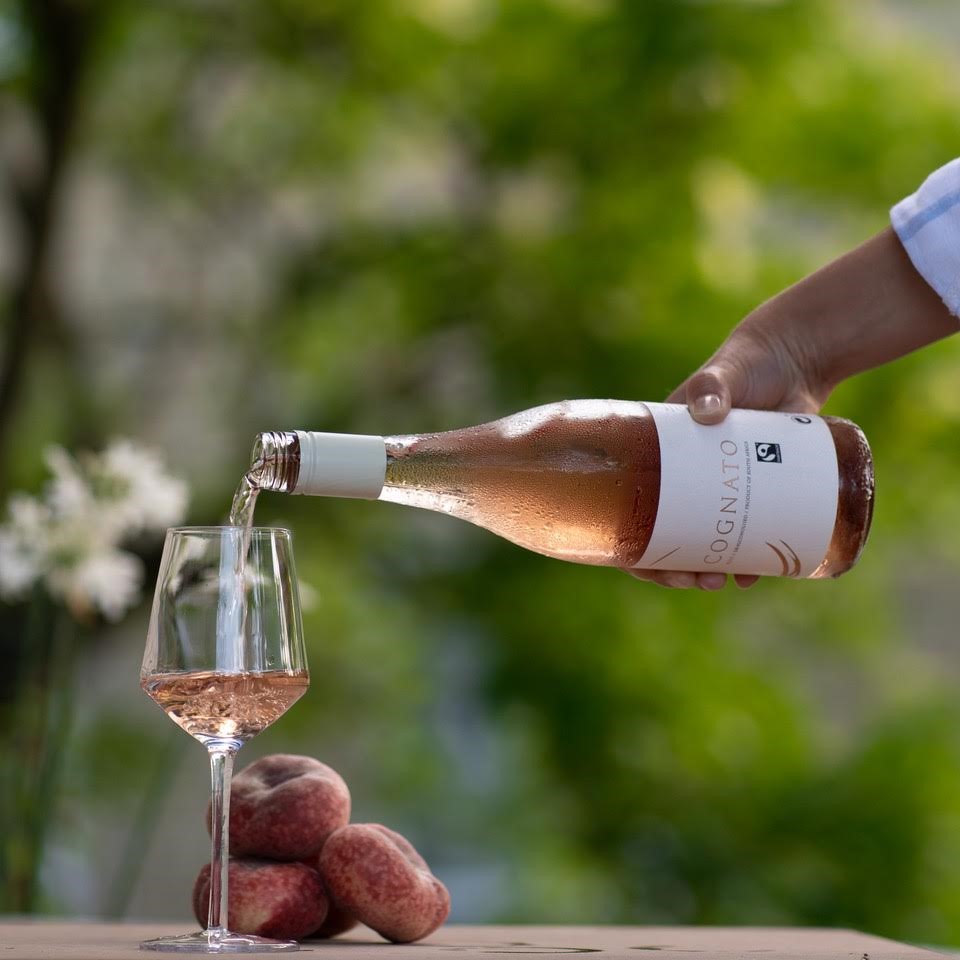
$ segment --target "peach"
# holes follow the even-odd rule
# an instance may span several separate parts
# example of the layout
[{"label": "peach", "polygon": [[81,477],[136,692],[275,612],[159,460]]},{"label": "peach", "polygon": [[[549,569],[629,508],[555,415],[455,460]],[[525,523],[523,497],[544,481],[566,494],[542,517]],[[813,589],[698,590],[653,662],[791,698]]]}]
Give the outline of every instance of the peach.
[{"label": "peach", "polygon": [[[263,857],[284,861],[302,860],[318,852],[326,839],[333,831],[349,822],[350,808],[350,793],[344,781],[336,771],[314,758],[295,755],[275,754],[260,758],[246,767],[233,779],[230,809],[230,851],[237,856]],[[210,813],[208,808],[207,820],[209,829]]]},{"label": "peach", "polygon": [[427,864],[411,844],[399,834],[379,824],[351,824],[338,829],[328,838],[321,851],[318,861],[321,876],[330,894],[340,907],[387,939],[396,942],[410,942],[428,936],[444,922],[449,912],[450,901],[446,887],[431,873]]},{"label": "peach", "polygon": [[[359,922],[338,904],[325,886],[325,892],[328,902],[328,910],[326,918],[320,928],[309,935],[308,939],[328,939],[333,938],[351,929]],[[315,854],[303,860],[305,864],[319,871],[319,855]]]},{"label": "peach", "polygon": [[329,905],[327,915],[320,927],[309,935],[308,939],[327,939],[335,937],[357,926],[358,920],[334,902],[327,891],[328,903]]},{"label": "peach", "polygon": [[[328,910],[328,901],[318,872],[302,863],[280,863],[254,859],[231,859],[229,865],[228,915],[227,926],[231,931],[279,939],[301,939],[324,924]],[[199,873],[193,889],[193,909],[198,920],[204,928],[207,922],[210,884],[210,865],[206,864]]]}]

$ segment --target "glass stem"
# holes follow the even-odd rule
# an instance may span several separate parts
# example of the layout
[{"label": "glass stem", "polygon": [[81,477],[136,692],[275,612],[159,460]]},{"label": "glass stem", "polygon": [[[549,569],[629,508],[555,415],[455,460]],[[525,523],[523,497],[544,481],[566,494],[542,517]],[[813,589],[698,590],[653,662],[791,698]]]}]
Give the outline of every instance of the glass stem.
[{"label": "glass stem", "polygon": [[207,935],[218,939],[227,932],[228,916],[229,821],[230,791],[233,763],[238,747],[232,742],[215,741],[208,744],[211,772],[211,860],[210,887]]}]

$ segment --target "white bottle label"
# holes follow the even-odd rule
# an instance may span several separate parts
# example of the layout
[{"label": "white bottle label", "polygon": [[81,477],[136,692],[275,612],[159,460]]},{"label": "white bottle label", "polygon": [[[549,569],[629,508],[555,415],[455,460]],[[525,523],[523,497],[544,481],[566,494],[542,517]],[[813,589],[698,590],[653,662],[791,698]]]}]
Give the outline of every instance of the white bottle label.
[{"label": "white bottle label", "polygon": [[809,577],[823,561],[835,526],[838,498],[839,474],[835,445],[826,422],[818,416],[764,411],[734,410],[720,425],[704,426],[693,420],[684,405],[648,403],[660,439],[661,481],[658,511],[651,540],[637,568]]}]

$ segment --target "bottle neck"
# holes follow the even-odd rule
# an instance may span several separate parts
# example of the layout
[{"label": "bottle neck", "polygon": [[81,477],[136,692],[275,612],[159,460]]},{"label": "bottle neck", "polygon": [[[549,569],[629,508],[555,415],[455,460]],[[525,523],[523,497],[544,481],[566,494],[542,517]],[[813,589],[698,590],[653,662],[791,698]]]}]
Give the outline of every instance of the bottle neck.
[{"label": "bottle neck", "polygon": [[296,494],[353,498],[376,499],[380,496],[386,475],[387,457],[384,438],[379,436],[297,431],[280,433],[276,432],[260,434],[254,447],[250,479],[263,489]]}]

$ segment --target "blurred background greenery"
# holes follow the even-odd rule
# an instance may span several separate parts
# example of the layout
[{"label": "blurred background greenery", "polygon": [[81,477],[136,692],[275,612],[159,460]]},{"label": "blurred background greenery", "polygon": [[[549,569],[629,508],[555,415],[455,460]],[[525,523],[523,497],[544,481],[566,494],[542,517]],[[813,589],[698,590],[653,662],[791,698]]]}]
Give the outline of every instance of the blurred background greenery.
[{"label": "blurred background greenery", "polygon": [[[0,484],[4,494],[41,487],[45,445],[98,449],[118,433],[149,443],[191,487],[191,522],[221,521],[257,430],[293,427],[394,434],[458,427],[568,396],[661,399],[751,306],[886,225],[887,208],[960,150],[960,9],[949,0],[278,0],[28,0],[0,3]],[[375,503],[262,498],[257,520],[291,525],[312,603],[305,616],[314,685],[306,699],[242,753],[309,752],[339,768],[354,789],[355,819],[383,821],[408,834],[451,888],[457,921],[842,924],[896,937],[960,944],[960,754],[955,582],[960,568],[960,344],[948,341],[841,387],[826,409],[860,422],[873,442],[879,490],[873,537],[858,568],[836,583],[771,582],[721,595],[661,591],[615,572],[547,561],[451,519]],[[74,708],[33,908],[60,913],[185,918],[194,875],[206,856],[204,755],[140,694],[136,677],[148,612],[145,601],[122,625],[88,628],[73,674]],[[25,644],[23,605],[3,609],[0,655],[15,666]],[[159,551],[144,545],[150,585]],[[0,910],[24,909],[8,890]]]}]

